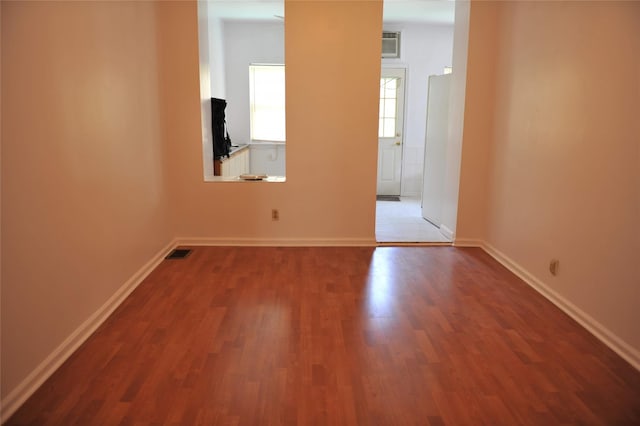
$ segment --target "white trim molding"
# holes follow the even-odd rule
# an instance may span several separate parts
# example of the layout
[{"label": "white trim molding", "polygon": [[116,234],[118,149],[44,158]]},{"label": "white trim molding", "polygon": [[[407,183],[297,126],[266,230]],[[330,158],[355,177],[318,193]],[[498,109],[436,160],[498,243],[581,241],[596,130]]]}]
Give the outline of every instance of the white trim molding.
[{"label": "white trim molding", "polygon": [[351,239],[347,238],[343,239],[339,238],[321,239],[280,239],[276,238],[272,239],[240,238],[191,238],[185,237],[175,239],[176,246],[247,246],[270,247],[341,247],[351,247],[356,246],[375,247],[376,243],[375,239],[363,239],[355,238]]},{"label": "white trim molding", "polygon": [[439,228],[440,233],[446,238],[450,241],[454,241],[455,237],[455,232],[445,225],[441,224]]},{"label": "white trim molding", "polygon": [[564,297],[552,289],[516,262],[494,247],[490,243],[483,242],[481,246],[488,254],[564,312],[620,356],[632,365],[636,370],[640,371],[640,351],[627,343],[591,316],[576,306]]},{"label": "white trim molding", "polygon": [[163,248],[144,265],[129,279],[97,310],[86,320],[53,351],[17,386],[1,401],[1,413],[0,422],[5,423],[25,401],[94,333],[94,332],[159,264],[164,258],[175,246],[175,241],[173,241]]},{"label": "white trim molding", "polygon": [[452,243],[448,242],[378,242],[377,245],[379,247],[427,247],[442,246],[446,247],[447,246],[452,246]]},{"label": "white trim molding", "polygon": [[479,247],[483,248],[484,243],[482,240],[478,239],[457,239],[453,242],[453,246],[458,247]]}]

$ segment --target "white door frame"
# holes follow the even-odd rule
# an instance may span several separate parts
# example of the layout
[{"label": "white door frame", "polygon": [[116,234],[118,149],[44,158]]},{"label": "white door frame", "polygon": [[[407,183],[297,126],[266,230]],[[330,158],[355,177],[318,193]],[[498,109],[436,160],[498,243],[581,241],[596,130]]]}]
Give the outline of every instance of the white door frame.
[{"label": "white door frame", "polygon": [[401,81],[401,88],[398,92],[398,97],[396,107],[395,135],[391,137],[378,137],[377,195],[400,195],[401,193],[403,156],[404,152],[405,114],[406,103],[407,71],[406,67],[398,66],[390,67],[382,67],[381,74],[381,79],[385,77],[398,77]]}]

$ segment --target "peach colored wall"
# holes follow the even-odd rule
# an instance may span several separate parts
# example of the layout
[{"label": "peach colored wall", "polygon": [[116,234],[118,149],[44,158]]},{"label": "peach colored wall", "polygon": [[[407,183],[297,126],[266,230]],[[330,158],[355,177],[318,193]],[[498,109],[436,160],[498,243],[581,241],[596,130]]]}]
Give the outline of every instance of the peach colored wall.
[{"label": "peach colored wall", "polygon": [[[317,241],[374,243],[374,233],[378,95],[381,49],[379,38],[382,28],[382,1],[353,2],[286,1],[285,31],[287,84],[287,179],[285,183],[221,183],[203,182],[199,102],[196,9],[194,3],[167,4],[160,7],[173,24],[162,36],[174,44],[171,61],[165,62],[165,84],[170,84],[164,110],[172,125],[167,131],[170,158],[171,190],[175,197],[175,224],[177,237],[219,241],[246,242],[304,243]],[[280,222],[271,221],[271,208],[280,209]]]},{"label": "peach colored wall", "polygon": [[[2,367],[2,353],[1,349],[2,335],[2,317],[1,313],[2,299],[2,243],[1,245],[2,237],[2,226],[0,226],[0,371]],[[2,179],[2,133],[2,97],[0,96],[0,225],[2,222],[2,199],[1,195]],[[2,40],[2,6],[0,3],[0,83],[2,80],[1,52]],[[1,394],[2,390],[1,377],[0,379],[0,402],[1,400]],[[0,85],[0,93],[1,95],[1,83]],[[2,420],[0,413],[0,421]]]},{"label": "peach colored wall", "polygon": [[[495,74],[495,91],[474,99],[466,114],[479,114],[474,120],[490,120],[492,115],[481,111],[494,107],[488,163],[487,217],[485,237],[488,243],[588,315],[640,353],[640,196],[640,2],[502,2],[494,4],[472,4],[472,18],[496,13]],[[551,276],[547,268],[552,257],[561,260],[558,277]],[[464,160],[475,151],[465,125]],[[485,140],[489,123],[476,124]],[[474,69],[483,68],[488,73],[492,64],[480,64]],[[491,51],[485,44],[486,61],[491,61]],[[462,196],[472,189],[467,178]],[[469,75],[469,86],[480,75]],[[491,12],[482,12],[481,8],[496,8]],[[481,228],[473,224],[473,235]]]},{"label": "peach colored wall", "polygon": [[[467,49],[463,50],[467,58],[467,73],[463,76],[466,80],[464,119],[454,125],[454,131],[458,130],[463,133],[464,139],[461,160],[458,205],[458,215],[452,219],[457,221],[457,242],[465,241],[481,241],[485,238],[487,200],[488,165],[493,127],[493,105],[495,98],[495,69],[497,36],[496,25],[497,14],[495,6],[491,3],[475,2],[471,11]],[[456,4],[456,11],[462,4]],[[461,78],[454,71],[454,77]]]},{"label": "peach colored wall", "polygon": [[448,142],[446,148],[443,182],[441,222],[440,231],[454,241],[458,241],[457,232],[457,221],[459,205],[459,192],[462,161],[462,150],[466,84],[467,72],[467,54],[469,41],[470,7],[470,2],[456,2],[455,7],[455,18],[452,57],[453,72],[451,78],[448,111]]},{"label": "peach colored wall", "polygon": [[169,223],[160,120],[155,4],[146,2],[2,2],[2,300],[1,313],[2,335],[2,399],[9,393],[148,261],[170,242],[173,236]]}]

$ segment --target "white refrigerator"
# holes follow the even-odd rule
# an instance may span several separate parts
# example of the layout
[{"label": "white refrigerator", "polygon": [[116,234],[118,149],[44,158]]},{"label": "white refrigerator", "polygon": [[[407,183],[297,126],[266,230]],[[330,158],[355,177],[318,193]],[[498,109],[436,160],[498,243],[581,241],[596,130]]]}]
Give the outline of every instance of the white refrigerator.
[{"label": "white refrigerator", "polygon": [[422,199],[422,216],[440,229],[441,223],[446,167],[446,157],[448,134],[449,92],[450,93],[451,74],[429,76],[428,89],[427,116]]}]

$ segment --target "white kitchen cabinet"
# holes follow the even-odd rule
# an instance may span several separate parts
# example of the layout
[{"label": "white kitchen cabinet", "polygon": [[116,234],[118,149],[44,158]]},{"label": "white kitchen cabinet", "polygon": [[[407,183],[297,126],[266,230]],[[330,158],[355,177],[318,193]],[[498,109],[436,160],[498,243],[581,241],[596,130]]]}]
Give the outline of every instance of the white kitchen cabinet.
[{"label": "white kitchen cabinet", "polygon": [[214,160],[214,172],[215,176],[230,177],[239,176],[243,174],[248,174],[250,171],[250,151],[247,144],[232,151],[229,157],[219,160]]}]

